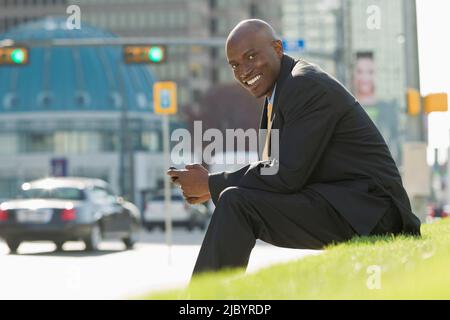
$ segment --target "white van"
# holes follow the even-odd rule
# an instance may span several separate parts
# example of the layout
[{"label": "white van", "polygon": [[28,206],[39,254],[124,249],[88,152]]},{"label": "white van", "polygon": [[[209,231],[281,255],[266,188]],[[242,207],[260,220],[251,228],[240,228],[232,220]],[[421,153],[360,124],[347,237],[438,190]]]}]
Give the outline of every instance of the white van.
[{"label": "white van", "polygon": [[[202,204],[194,205],[188,204],[183,197],[179,188],[177,188],[172,190],[170,208],[171,219],[173,227],[184,227],[191,231],[196,227],[200,228],[201,230],[205,229],[209,220],[210,216],[209,212],[206,206]],[[164,193],[162,191],[146,200],[143,218],[143,224],[149,231],[157,227],[165,230],[165,222],[166,218]]]},{"label": "white van", "polygon": [[[231,172],[239,169],[245,166],[250,163],[258,161],[258,152],[248,152],[240,151],[238,152],[217,153],[213,159],[213,163],[208,168],[210,173],[220,172],[227,171]],[[208,207],[211,213],[215,210],[215,206],[212,200],[208,200]]]}]

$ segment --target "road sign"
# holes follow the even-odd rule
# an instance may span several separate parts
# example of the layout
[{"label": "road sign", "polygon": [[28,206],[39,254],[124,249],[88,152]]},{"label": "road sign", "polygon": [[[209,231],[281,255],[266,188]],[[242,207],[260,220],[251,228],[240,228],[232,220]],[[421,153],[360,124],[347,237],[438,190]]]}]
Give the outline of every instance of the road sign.
[{"label": "road sign", "polygon": [[67,176],[68,163],[66,158],[54,158],[52,159],[51,160],[51,172],[52,176],[57,177],[63,177]]},{"label": "road sign", "polygon": [[289,52],[295,52],[304,51],[305,49],[305,43],[304,39],[293,39],[295,40],[289,39],[283,39],[282,42],[284,51]]},{"label": "road sign", "polygon": [[[170,164],[169,157],[169,122],[168,115],[176,114],[177,110],[177,91],[176,83],[171,81],[159,82],[154,83],[153,91],[154,101],[154,110],[156,114],[162,115],[163,148],[164,164]],[[171,194],[169,177],[165,174],[164,185],[165,206],[166,216],[165,223],[166,239],[169,250],[168,261],[170,266],[171,262],[172,229],[172,219],[170,209]]]},{"label": "road sign", "polygon": [[156,82],[153,87],[154,105],[154,110],[156,114],[169,115],[177,113],[177,90],[176,83],[171,81],[165,82]]}]

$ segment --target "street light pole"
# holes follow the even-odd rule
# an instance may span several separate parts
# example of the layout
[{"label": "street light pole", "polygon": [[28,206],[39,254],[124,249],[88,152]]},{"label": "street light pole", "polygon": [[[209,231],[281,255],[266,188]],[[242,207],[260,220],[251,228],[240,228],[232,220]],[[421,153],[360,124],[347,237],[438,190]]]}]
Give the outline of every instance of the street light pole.
[{"label": "street light pole", "polygon": [[119,63],[119,72],[118,76],[121,96],[122,99],[120,109],[119,132],[120,143],[119,156],[119,184],[121,195],[128,200],[134,203],[134,152],[133,147],[131,144],[130,133],[128,119],[128,102],[126,98],[124,74],[123,66]]}]

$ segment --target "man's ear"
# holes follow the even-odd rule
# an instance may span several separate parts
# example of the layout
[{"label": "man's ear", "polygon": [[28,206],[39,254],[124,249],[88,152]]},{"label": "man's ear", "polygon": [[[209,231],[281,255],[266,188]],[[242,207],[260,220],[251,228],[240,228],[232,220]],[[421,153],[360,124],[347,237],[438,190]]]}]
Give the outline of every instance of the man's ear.
[{"label": "man's ear", "polygon": [[284,53],[283,48],[282,41],[280,40],[273,40],[272,45],[275,50],[277,54],[280,58],[282,57]]}]

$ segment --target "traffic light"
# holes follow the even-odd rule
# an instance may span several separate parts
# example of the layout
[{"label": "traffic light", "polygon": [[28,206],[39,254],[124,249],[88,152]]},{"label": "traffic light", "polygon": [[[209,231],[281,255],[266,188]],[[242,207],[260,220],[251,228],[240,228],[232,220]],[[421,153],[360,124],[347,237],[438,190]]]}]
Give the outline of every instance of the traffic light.
[{"label": "traffic light", "polygon": [[424,109],[426,113],[437,112],[444,112],[448,111],[448,98],[446,93],[438,93],[434,94],[430,94],[424,97]]},{"label": "traffic light", "polygon": [[448,95],[445,93],[438,93],[430,94],[424,97],[422,97],[419,91],[415,89],[408,89],[406,94],[407,108],[407,113],[411,116],[415,116],[419,115],[422,111],[422,105],[423,107],[423,112],[427,114],[434,112],[444,112],[448,111]]},{"label": "traffic light", "polygon": [[160,64],[166,62],[166,58],[167,54],[166,50],[166,46],[162,45],[148,45],[146,46],[124,46],[123,50],[124,60],[127,64],[137,63]]},{"label": "traffic light", "polygon": [[412,89],[408,89],[407,92],[407,111],[410,116],[414,116],[418,115],[421,111],[421,98],[420,93],[418,90]]},{"label": "traffic light", "polygon": [[24,65],[28,63],[29,61],[29,52],[28,48],[22,47],[0,47],[0,65]]}]

